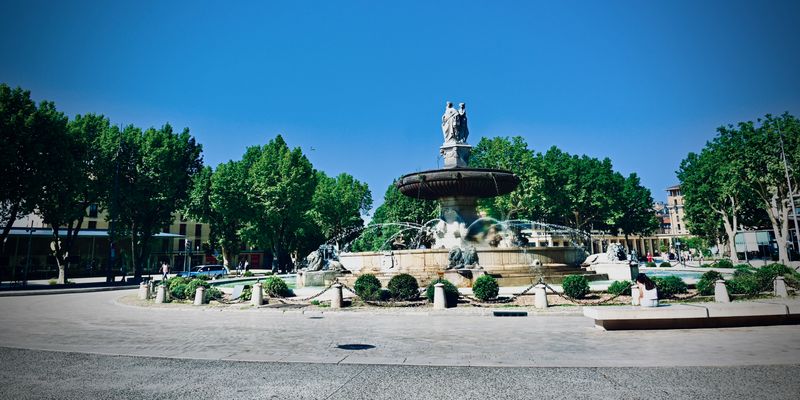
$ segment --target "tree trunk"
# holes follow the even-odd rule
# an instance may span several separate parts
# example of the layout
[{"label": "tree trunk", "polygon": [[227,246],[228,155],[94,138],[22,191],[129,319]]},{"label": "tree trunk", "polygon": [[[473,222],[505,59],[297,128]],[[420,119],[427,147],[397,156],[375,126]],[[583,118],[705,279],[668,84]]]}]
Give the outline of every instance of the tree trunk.
[{"label": "tree trunk", "polygon": [[784,200],[778,200],[778,193],[774,193],[770,203],[767,203],[767,211],[773,230],[778,248],[778,257],[780,262],[788,263],[789,261],[787,246],[788,236],[788,204],[784,204]]},{"label": "tree trunk", "polygon": [[0,254],[5,253],[5,245],[11,229],[17,217],[17,213],[19,212],[19,203],[15,203],[11,208],[9,215],[9,219],[4,227],[0,233]]},{"label": "tree trunk", "polygon": [[231,268],[231,261],[233,260],[237,260],[238,258],[238,251],[230,250],[228,249],[224,246],[222,246],[223,265],[230,270]]},{"label": "tree trunk", "polygon": [[738,220],[736,215],[728,215],[727,210],[714,210],[722,216],[723,223],[727,236],[728,240],[727,240],[729,248],[730,258],[733,264],[737,264],[739,262],[738,255],[735,248],[735,236],[738,230]]}]

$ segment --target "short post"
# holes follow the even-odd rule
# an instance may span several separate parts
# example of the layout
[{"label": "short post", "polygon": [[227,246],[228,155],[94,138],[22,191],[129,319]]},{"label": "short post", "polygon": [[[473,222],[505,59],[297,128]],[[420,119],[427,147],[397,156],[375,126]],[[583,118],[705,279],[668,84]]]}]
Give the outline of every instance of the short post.
[{"label": "short post", "polygon": [[434,302],[433,307],[437,310],[442,310],[446,308],[446,301],[444,289],[444,285],[441,283],[436,283],[434,286]]},{"label": "short post", "polygon": [[333,291],[333,296],[331,302],[331,309],[338,309],[342,308],[343,295],[342,292],[342,285],[338,282],[332,285]]},{"label": "short post", "polygon": [[777,276],[774,281],[774,296],[784,298],[788,298],[788,293],[786,285],[783,276]]},{"label": "short post", "polygon": [[155,284],[153,280],[152,279],[148,281],[148,298],[152,296],[155,292]]},{"label": "short post", "polygon": [[163,285],[159,285],[157,291],[156,299],[155,303],[165,303],[166,301],[166,287]]},{"label": "short post", "polygon": [[194,302],[194,305],[203,305],[204,303],[204,294],[205,288],[202,286],[198,286],[196,290]]},{"label": "short post", "polygon": [[715,298],[715,302],[724,303],[730,303],[730,299],[728,291],[724,280],[719,279],[715,281],[714,294]]},{"label": "short post", "polygon": [[632,285],[631,288],[631,304],[634,306],[639,306],[640,304],[640,290],[638,286],[639,285]]},{"label": "short post", "polygon": [[252,290],[251,303],[252,305],[257,307],[263,304],[263,294],[262,285],[259,281],[259,283],[254,284]]},{"label": "short post", "polygon": [[149,285],[143,282],[139,284],[138,297],[141,300],[147,300],[150,296],[150,290]]},{"label": "short post", "polygon": [[548,304],[546,292],[546,288],[544,284],[538,283],[534,288],[534,307],[538,309],[544,309],[548,308]]}]

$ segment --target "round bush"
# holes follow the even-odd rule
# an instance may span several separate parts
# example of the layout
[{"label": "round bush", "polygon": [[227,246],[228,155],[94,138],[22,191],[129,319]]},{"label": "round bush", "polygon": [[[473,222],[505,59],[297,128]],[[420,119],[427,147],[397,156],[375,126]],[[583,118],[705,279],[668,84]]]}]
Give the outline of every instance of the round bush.
[{"label": "round bush", "polygon": [[737,275],[735,274],[733,279],[727,282],[730,292],[735,294],[754,295],[759,294],[762,290],[759,280],[754,273],[742,272]]},{"label": "round bush", "polygon": [[271,297],[289,297],[292,293],[285,282],[280,277],[274,276],[266,277],[262,283],[263,290],[266,294]]},{"label": "round bush", "polygon": [[667,298],[672,297],[677,294],[687,293],[688,289],[687,285],[680,277],[674,276],[661,277],[653,277],[652,279],[657,288],[659,298]]},{"label": "round bush", "polygon": [[396,300],[409,300],[417,298],[419,294],[419,286],[417,280],[411,275],[403,273],[392,277],[387,286],[392,298]]},{"label": "round bush", "polygon": [[631,281],[615,281],[608,287],[608,293],[615,295],[631,295]]},{"label": "round bush", "polygon": [[655,262],[649,261],[651,262],[647,262],[645,266],[648,268],[656,268],[657,266]]},{"label": "round bush", "polygon": [[245,301],[250,301],[252,297],[252,286],[250,285],[245,285],[243,288],[241,293],[238,299]]},{"label": "round bush", "polygon": [[216,288],[212,287],[207,289],[206,289],[204,293],[204,303],[208,303],[212,300],[218,300],[222,299],[223,295],[221,291]]},{"label": "round bush", "polygon": [[722,259],[718,261],[717,260],[715,267],[718,268],[734,268],[734,266],[732,262],[730,260],[726,259]]},{"label": "round bush", "polygon": [[474,283],[472,288],[474,296],[479,299],[483,301],[496,298],[499,293],[499,286],[496,279],[489,275],[482,275],[476,279]]},{"label": "round bush", "polygon": [[357,295],[363,300],[379,300],[381,295],[381,283],[373,274],[364,274],[358,277],[354,285],[354,289]]},{"label": "round bush", "polygon": [[658,266],[661,268],[668,268],[672,267],[671,263],[664,261]]},{"label": "round bush", "polygon": [[562,287],[565,294],[570,297],[578,299],[585,297],[589,292],[589,286],[588,281],[586,277],[582,275],[569,275],[564,278],[562,282]]},{"label": "round bush", "polygon": [[441,283],[444,285],[443,290],[444,288],[446,302],[448,307],[452,307],[456,305],[458,301],[459,296],[459,292],[456,286],[449,281],[445,279],[436,279],[430,283],[426,290],[426,296],[429,302],[434,302],[434,285],[437,283]]},{"label": "round bush", "polygon": [[210,287],[209,283],[204,280],[200,279],[192,279],[186,286],[184,294],[184,298],[187,299],[193,300],[196,293],[197,288],[201,286],[207,289]]},{"label": "round bush", "polygon": [[188,287],[188,284],[184,283],[179,283],[172,286],[169,291],[171,296],[176,299],[185,299],[185,294]]},{"label": "round bush", "polygon": [[697,282],[696,287],[699,293],[705,296],[714,294],[715,282],[720,279],[724,279],[723,278],[722,274],[715,270],[712,270],[705,272]]},{"label": "round bush", "polygon": [[783,276],[786,283],[793,287],[800,274],[784,264],[775,263],[773,264],[767,265],[756,270],[755,274],[758,280],[762,290],[773,290],[775,277]]},{"label": "round bush", "polygon": [[170,292],[171,294],[172,292],[174,287],[180,284],[187,284],[191,280],[183,277],[175,276],[173,277],[168,279],[165,284]]}]

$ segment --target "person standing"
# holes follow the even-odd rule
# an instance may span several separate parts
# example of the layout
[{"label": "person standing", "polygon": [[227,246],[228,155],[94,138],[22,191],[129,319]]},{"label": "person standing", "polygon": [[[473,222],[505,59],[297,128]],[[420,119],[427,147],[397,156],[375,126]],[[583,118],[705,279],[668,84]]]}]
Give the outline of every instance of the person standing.
[{"label": "person standing", "polygon": [[649,251],[647,254],[647,262],[649,263],[653,262],[653,257],[651,253]]},{"label": "person standing", "polygon": [[169,264],[166,262],[162,262],[162,266],[161,270],[162,274],[162,280],[165,281],[168,279],[169,269]]}]

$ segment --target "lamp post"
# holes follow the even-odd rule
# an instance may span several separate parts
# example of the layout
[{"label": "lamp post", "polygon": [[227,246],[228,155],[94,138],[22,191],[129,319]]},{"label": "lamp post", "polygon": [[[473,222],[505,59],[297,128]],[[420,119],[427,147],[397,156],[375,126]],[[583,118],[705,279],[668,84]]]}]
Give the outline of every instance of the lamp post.
[{"label": "lamp post", "polygon": [[30,263],[31,243],[32,237],[32,233],[36,231],[33,226],[33,221],[31,221],[28,229],[26,230],[29,234],[28,246],[27,251],[26,261],[23,278],[23,286],[27,288],[28,276],[28,272]]},{"label": "lamp post", "polygon": [[685,266],[680,248],[681,244],[680,240],[676,240],[675,242],[677,255],[679,263],[680,264]]}]

